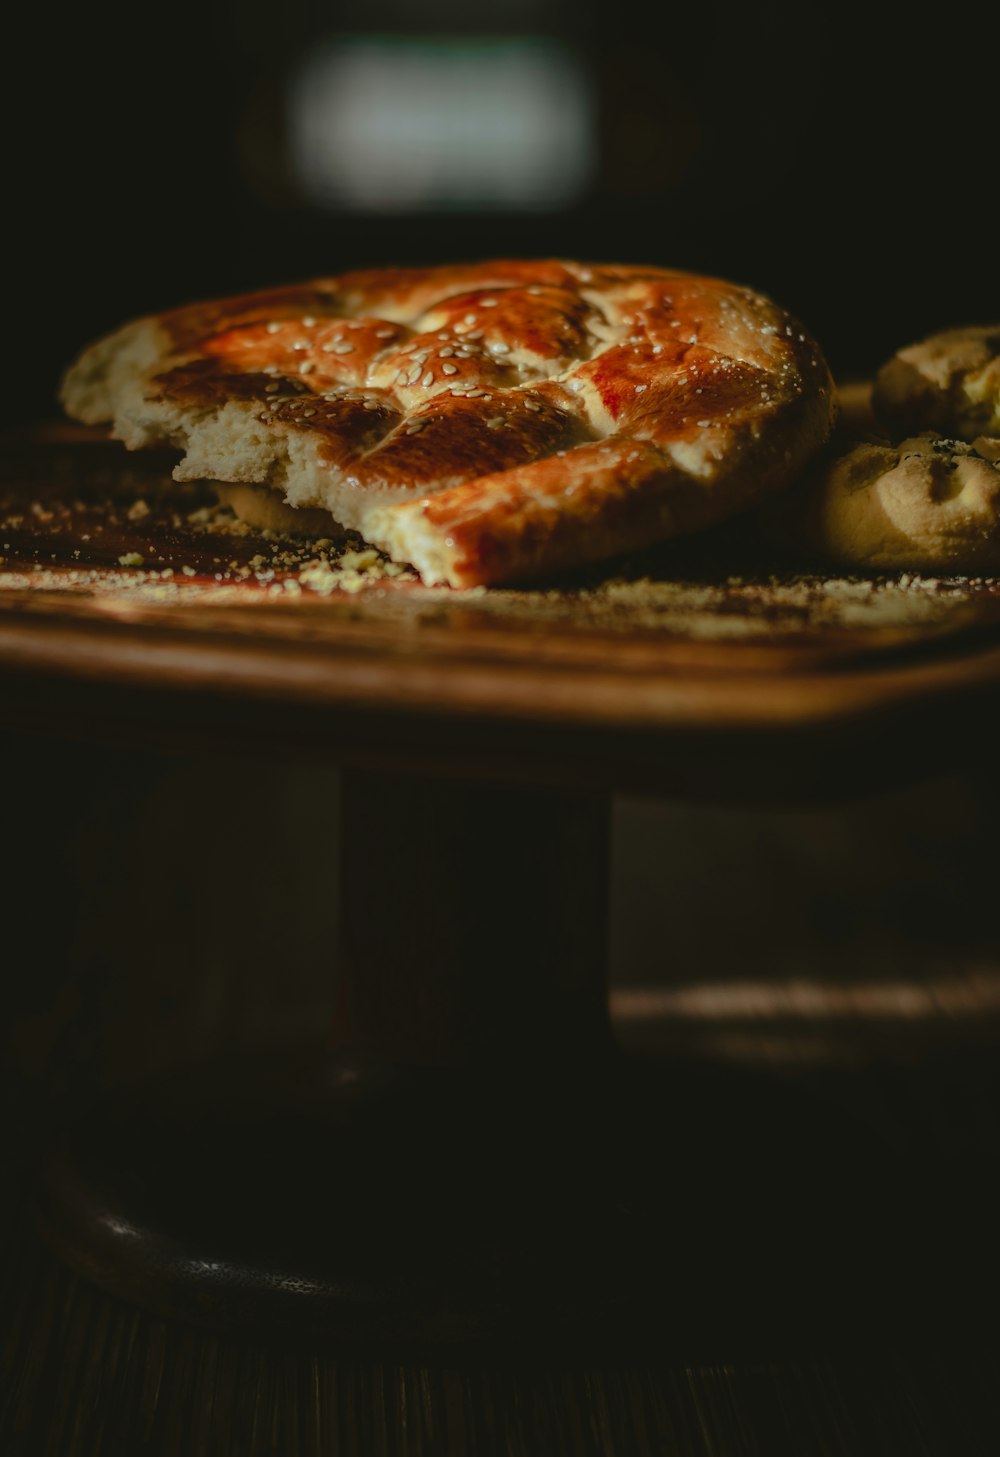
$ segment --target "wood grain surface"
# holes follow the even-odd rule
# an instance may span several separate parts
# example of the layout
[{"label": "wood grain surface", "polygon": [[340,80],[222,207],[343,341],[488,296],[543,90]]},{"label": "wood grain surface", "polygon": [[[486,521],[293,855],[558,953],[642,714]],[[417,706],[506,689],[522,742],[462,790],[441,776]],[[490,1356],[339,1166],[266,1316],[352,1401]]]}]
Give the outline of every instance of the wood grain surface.
[{"label": "wood grain surface", "polygon": [[169,456],[132,456],[94,432],[53,427],[6,443],[0,458],[0,664],[7,686],[2,711],[16,723],[141,721],[153,732],[167,727],[261,740],[310,738],[344,756],[401,754],[514,775],[572,776],[607,786],[683,788],[667,764],[672,743],[709,756],[702,778],[711,779],[739,733],[742,753],[759,736],[809,740],[808,751],[870,733],[890,741],[920,713],[930,736],[991,716],[1000,698],[1000,587],[993,579],[848,578],[795,570],[763,556],[746,522],[567,581],[503,591],[430,589],[349,541],[314,542],[252,533],[215,505],[211,489],[172,484]]},{"label": "wood grain surface", "polygon": [[791,1453],[798,1457],[993,1457],[1000,1425],[1000,1362],[993,1351],[859,1352],[839,1356],[705,1362],[663,1357],[611,1367],[537,1363],[444,1364],[335,1358],[315,1351],[276,1350],[165,1323],[99,1293],[65,1271],[24,1235],[0,1289],[10,1320],[1,1352],[0,1429],[5,1457],[341,1457],[725,1457]]}]

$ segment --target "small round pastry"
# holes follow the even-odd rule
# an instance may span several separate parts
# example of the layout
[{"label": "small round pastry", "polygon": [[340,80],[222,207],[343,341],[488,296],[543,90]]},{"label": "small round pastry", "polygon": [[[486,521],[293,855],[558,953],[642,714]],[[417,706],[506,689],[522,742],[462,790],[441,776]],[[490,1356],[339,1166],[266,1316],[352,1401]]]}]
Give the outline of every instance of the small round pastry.
[{"label": "small round pastry", "polygon": [[772,534],[790,544],[842,565],[881,570],[929,570],[939,574],[1000,570],[1000,438],[978,437],[972,444],[926,432],[907,438],[897,445],[872,440],[860,442],[816,471],[804,491],[790,493],[772,524]]},{"label": "small round pastry", "polygon": [[878,422],[893,436],[909,435],[928,430],[965,440],[1000,435],[1000,324],[946,330],[898,351],[877,373],[871,401]]}]

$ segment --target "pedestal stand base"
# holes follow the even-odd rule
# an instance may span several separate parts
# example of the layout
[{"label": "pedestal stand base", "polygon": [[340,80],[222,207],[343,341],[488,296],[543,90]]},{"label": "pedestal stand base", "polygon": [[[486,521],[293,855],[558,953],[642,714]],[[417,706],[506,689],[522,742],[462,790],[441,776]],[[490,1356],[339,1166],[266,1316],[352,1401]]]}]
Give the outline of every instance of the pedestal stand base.
[{"label": "pedestal stand base", "polygon": [[71,1263],[109,1290],[173,1317],[266,1335],[411,1351],[479,1343],[621,1355],[652,1342],[708,1357],[895,1340],[950,1322],[960,1331],[969,1301],[997,1291],[996,1261],[984,1267],[983,1192],[894,1161],[857,1124],[778,1079],[619,1061],[555,1083],[523,1078],[512,1066],[503,1081],[437,1074],[378,1075],[317,1051],[207,1074],[190,1071],[87,1122],[47,1166],[40,1218],[50,1240]]},{"label": "pedestal stand base", "polygon": [[550,1324],[572,1326],[591,1302],[616,1199],[609,1161],[608,1069],[592,1068],[557,1084],[513,1066],[503,1071],[381,1070],[332,1057],[327,1049],[296,1049],[284,1055],[210,1069],[187,1069],[94,1115],[69,1133],[44,1170],[41,1220],[48,1239],[69,1261],[108,1289],[169,1315],[225,1326],[296,1332],[358,1342],[438,1343],[499,1334],[520,1324],[528,1306],[545,1310]]},{"label": "pedestal stand base", "polygon": [[970,1169],[931,1169],[902,1159],[868,1130],[794,1080],[713,1067],[637,1065],[615,1052],[608,1025],[605,974],[607,804],[586,797],[356,771],[343,784],[342,944],[336,970],[339,1013],[324,1047],[178,1073],[155,1088],[135,1089],[78,1120],[46,1167],[39,1213],[48,1238],[69,1261],[111,1291],[172,1316],[218,1325],[386,1348],[485,1342],[602,1346],[616,1356],[649,1339],[712,1355],[872,1338],[953,1320],[970,1292],[988,1302],[1000,1289],[988,1198]]}]

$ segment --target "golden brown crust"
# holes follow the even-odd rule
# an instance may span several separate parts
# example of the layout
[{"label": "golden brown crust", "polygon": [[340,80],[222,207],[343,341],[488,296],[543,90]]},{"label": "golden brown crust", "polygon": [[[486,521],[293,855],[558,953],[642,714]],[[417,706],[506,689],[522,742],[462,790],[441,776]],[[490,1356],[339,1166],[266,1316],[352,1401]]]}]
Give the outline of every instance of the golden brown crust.
[{"label": "golden brown crust", "polygon": [[324,508],[433,580],[459,585],[492,584],[566,567],[707,525],[786,484],[828,436],[835,405],[829,373],[816,344],[795,321],[764,297],[735,285],[665,269],[503,259],[459,267],[375,270],[194,306],[129,326],[86,352],[66,377],[63,398],[71,414],[90,421],[109,419],[130,448],[168,439],[187,450],[178,474],[272,484],[296,507]]}]

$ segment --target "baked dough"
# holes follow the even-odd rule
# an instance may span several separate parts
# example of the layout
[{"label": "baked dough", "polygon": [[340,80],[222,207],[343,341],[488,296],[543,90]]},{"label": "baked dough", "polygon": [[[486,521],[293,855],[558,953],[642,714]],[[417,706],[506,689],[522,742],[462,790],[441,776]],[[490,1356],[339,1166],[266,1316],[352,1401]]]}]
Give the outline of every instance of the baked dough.
[{"label": "baked dough", "polygon": [[928,430],[965,440],[1000,435],[1000,324],[956,329],[936,333],[921,342],[901,349],[878,371],[871,403],[877,419],[894,438]]},{"label": "baked dough", "polygon": [[893,571],[903,569],[961,573],[1000,569],[1000,440],[979,437],[972,444],[927,432],[908,438],[896,445],[871,440],[858,443],[818,471],[802,492],[794,492],[778,505],[770,534],[838,564]]},{"label": "baked dough", "polygon": [[821,457],[799,486],[774,503],[764,516],[764,537],[782,548],[846,566],[888,571],[915,570],[944,574],[1000,571],[1000,326],[977,326],[942,332],[898,351],[878,372],[867,409],[863,391],[855,386],[843,402],[840,434],[831,453]]},{"label": "baked dough", "polygon": [[88,423],[109,422],[129,449],[168,442],[184,451],[175,477],[264,484],[297,509],[321,509],[395,558],[415,565],[425,581],[461,587],[537,577],[707,527],[785,486],[828,438],[836,406],[832,381],[819,347],[798,323],[763,295],[727,282],[655,267],[592,266],[560,261],[501,261],[462,266],[368,271],[195,306],[133,322],[87,349],[65,377],[61,398],[71,416]]},{"label": "baked dough", "polygon": [[220,504],[230,507],[236,517],[255,529],[283,535],[302,535],[319,538],[337,538],[344,534],[327,510],[306,508],[296,509],[288,506],[278,492],[269,488],[250,484],[215,481],[214,485]]}]

